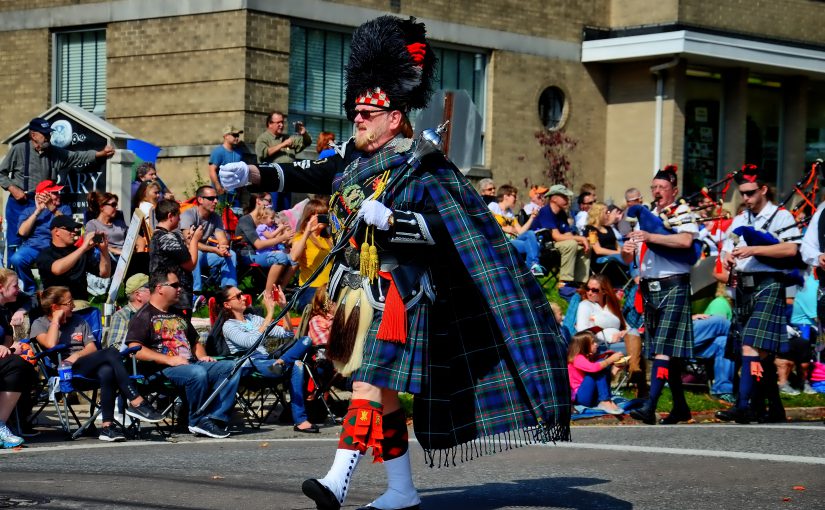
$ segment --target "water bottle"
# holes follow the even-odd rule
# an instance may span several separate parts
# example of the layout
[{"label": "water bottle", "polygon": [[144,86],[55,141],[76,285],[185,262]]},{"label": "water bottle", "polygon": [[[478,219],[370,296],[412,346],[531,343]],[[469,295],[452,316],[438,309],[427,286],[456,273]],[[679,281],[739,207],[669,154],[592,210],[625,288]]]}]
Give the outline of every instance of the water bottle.
[{"label": "water bottle", "polygon": [[73,391],[72,380],[72,363],[64,360],[60,364],[58,369],[59,383],[60,388],[61,392],[65,393],[69,393]]}]

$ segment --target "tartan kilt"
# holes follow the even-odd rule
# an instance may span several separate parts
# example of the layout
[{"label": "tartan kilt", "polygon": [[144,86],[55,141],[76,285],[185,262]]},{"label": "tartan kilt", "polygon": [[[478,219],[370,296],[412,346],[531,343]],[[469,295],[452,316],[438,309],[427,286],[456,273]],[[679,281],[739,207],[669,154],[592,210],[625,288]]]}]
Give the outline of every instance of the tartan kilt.
[{"label": "tartan kilt", "polygon": [[736,315],[741,333],[740,338],[741,345],[747,345],[757,349],[778,353],[788,352],[790,345],[786,329],[785,312],[785,293],[784,286],[779,282],[765,282],[751,289],[737,287],[736,300]]},{"label": "tartan kilt", "polygon": [[677,358],[693,358],[693,335],[690,302],[690,285],[687,281],[671,287],[656,291],[651,290],[643,286],[642,288],[645,307],[645,323],[646,355],[650,360],[656,355],[665,355]]},{"label": "tartan kilt", "polygon": [[383,313],[376,310],[365,340],[362,365],[352,375],[353,381],[365,382],[383,388],[415,394],[420,393],[422,386],[422,371],[428,338],[427,325],[430,305],[423,299],[407,311],[408,330],[407,341],[402,343],[376,339]]}]

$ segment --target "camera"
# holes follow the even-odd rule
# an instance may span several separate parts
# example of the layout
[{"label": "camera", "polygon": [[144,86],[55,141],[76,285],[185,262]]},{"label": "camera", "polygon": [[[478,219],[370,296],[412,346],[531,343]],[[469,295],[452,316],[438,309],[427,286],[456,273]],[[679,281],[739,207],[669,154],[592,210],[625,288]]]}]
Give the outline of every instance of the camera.
[{"label": "camera", "polygon": [[299,121],[297,121],[293,123],[293,127],[295,132],[299,132],[299,128],[303,126],[303,122]]},{"label": "camera", "polygon": [[319,224],[329,224],[329,215],[327,214],[318,214],[317,216],[317,220]]},{"label": "camera", "polygon": [[103,243],[104,241],[104,234],[99,232],[93,235],[93,243],[98,245]]}]

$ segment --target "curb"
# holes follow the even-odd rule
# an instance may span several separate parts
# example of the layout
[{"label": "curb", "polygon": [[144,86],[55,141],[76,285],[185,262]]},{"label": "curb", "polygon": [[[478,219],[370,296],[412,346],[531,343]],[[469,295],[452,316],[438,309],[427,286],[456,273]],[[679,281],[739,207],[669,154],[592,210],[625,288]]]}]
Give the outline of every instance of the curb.
[{"label": "curb", "polygon": [[[600,426],[609,425],[617,426],[630,425],[642,425],[643,423],[626,414],[624,415],[607,415],[590,418],[586,418],[575,420],[571,422],[573,426],[587,426],[596,425]],[[825,420],[825,407],[785,408],[788,422],[804,422]],[[692,419],[684,424],[719,423],[725,423],[720,420],[716,419],[714,415],[717,410],[724,408],[713,410],[692,412]],[[666,415],[667,413],[658,412],[657,414],[660,418]]]}]

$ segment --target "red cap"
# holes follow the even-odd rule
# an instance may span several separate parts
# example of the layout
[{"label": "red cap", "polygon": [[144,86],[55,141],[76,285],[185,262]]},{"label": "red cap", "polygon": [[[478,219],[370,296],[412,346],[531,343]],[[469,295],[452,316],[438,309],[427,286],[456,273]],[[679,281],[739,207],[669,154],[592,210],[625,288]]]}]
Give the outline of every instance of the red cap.
[{"label": "red cap", "polygon": [[58,192],[58,191],[62,190],[64,186],[60,186],[56,185],[53,181],[49,180],[44,180],[39,183],[36,187],[36,193]]}]

